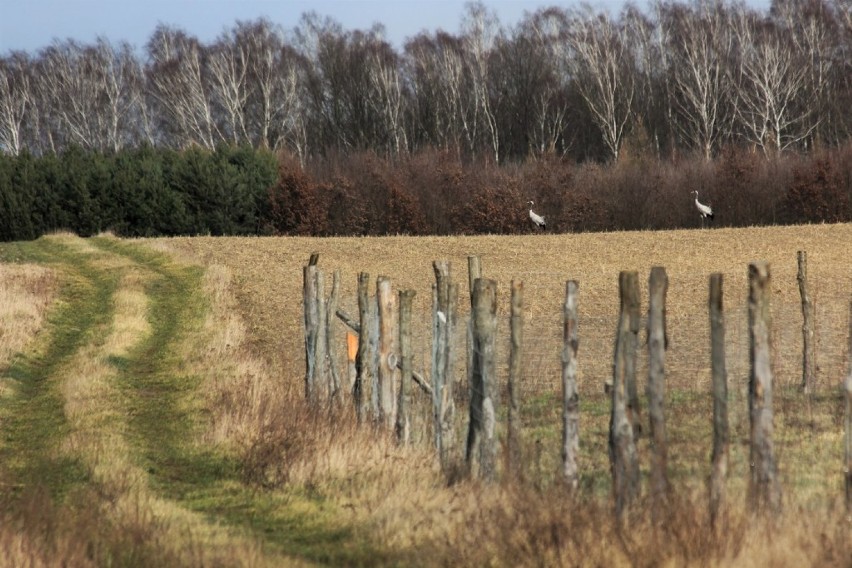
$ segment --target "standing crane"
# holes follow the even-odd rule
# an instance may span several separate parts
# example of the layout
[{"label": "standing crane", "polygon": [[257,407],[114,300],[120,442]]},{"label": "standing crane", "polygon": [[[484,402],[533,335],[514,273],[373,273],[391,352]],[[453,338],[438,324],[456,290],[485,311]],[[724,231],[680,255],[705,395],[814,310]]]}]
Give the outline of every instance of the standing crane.
[{"label": "standing crane", "polygon": [[702,227],[704,219],[708,219],[712,221],[714,217],[714,215],[711,207],[703,204],[698,201],[698,192],[699,191],[695,190],[692,192],[695,196],[695,204],[699,212],[700,216],[702,220]]},{"label": "standing crane", "polygon": [[546,222],[544,217],[537,214],[532,210],[532,206],[534,205],[534,201],[529,201],[528,204],[530,206],[529,213],[530,218],[535,225],[543,230],[546,229]]}]

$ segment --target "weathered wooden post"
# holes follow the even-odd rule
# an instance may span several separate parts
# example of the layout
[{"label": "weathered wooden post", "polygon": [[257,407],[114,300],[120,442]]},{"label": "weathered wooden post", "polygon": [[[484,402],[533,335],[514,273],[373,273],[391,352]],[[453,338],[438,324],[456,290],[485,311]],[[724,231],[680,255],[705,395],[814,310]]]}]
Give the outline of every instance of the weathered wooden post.
[{"label": "weathered wooden post", "polygon": [[798,286],[800,291],[803,319],[802,331],[803,337],[803,356],[802,381],[801,388],[805,394],[809,394],[813,388],[815,363],[813,339],[814,334],[813,325],[813,307],[809,293],[807,278],[807,251],[797,251],[797,258],[798,267],[797,276]]},{"label": "weathered wooden post", "polygon": [[457,288],[451,277],[451,264],[447,261],[435,261],[433,265],[436,281],[433,286],[433,332],[432,355],[432,384],[434,435],[436,451],[443,470],[447,468],[449,453],[455,444],[453,425],[455,412],[452,378],[452,335],[455,322],[455,305],[457,297]]},{"label": "weathered wooden post", "polygon": [[852,303],[851,301],[849,315],[849,346],[850,368],[844,382],[845,416],[845,491],[847,513],[852,515]]},{"label": "weathered wooden post", "polygon": [[639,464],[633,429],[633,423],[628,413],[628,373],[636,368],[636,334],[633,329],[633,321],[640,305],[638,278],[638,272],[621,272],[619,277],[620,309],[616,340],[613,370],[612,401],[609,442],[609,449],[616,513],[620,518],[639,494]]},{"label": "weathered wooden post", "polygon": [[387,277],[379,276],[377,283],[377,297],[379,328],[379,358],[378,373],[379,419],[389,431],[393,429],[396,421],[396,387],[399,377],[398,366],[399,341],[397,296],[392,293],[391,281]]},{"label": "weathered wooden post", "polygon": [[772,388],[773,378],[771,366],[770,315],[769,295],[770,289],[770,272],[768,262],[754,262],[749,265],[749,300],[748,307],[751,369],[749,382],[750,440],[750,453],[751,475],[749,493],[752,506],[755,510],[763,510],[768,507],[772,511],[779,511],[781,503],[781,495],[774,453],[773,432]]},{"label": "weathered wooden post", "polygon": [[332,291],[326,304],[326,315],[325,322],[326,342],[325,340],[327,356],[330,372],[329,399],[336,400],[339,395],[341,388],[341,382],[337,365],[337,341],[334,340],[333,326],[337,309],[340,281],[340,271],[336,269],[333,273]]},{"label": "weathered wooden post", "polygon": [[507,470],[512,475],[517,476],[521,470],[521,450],[519,429],[520,411],[518,392],[522,368],[523,326],[523,281],[511,280],[510,318],[510,341],[508,391],[509,401],[507,423]]},{"label": "weathered wooden post", "polygon": [[709,293],[709,311],[711,334],[711,365],[713,404],[713,446],[711,462],[710,493],[710,510],[711,524],[715,527],[719,526],[719,520],[725,504],[725,489],[729,450],[728,394],[725,349],[725,334],[723,304],[723,274],[715,273],[710,276]]},{"label": "weathered wooden post", "polygon": [[647,393],[649,408],[651,452],[650,463],[650,486],[655,518],[660,519],[668,497],[667,458],[667,437],[664,408],[665,392],[665,353],[667,346],[666,309],[666,298],[668,286],[668,278],[664,267],[652,267],[649,279],[649,308],[647,326],[647,338],[649,359]]},{"label": "weathered wooden post", "polygon": [[636,288],[636,302],[628,303],[628,316],[630,333],[626,336],[628,356],[624,358],[625,370],[627,415],[633,430],[634,439],[637,441],[642,432],[641,413],[641,407],[637,380],[638,362],[639,334],[641,325],[640,302],[640,294],[638,284],[638,275],[637,273]]},{"label": "weathered wooden post", "polygon": [[466,461],[473,476],[490,481],[494,480],[496,473],[496,453],[497,447],[495,435],[496,417],[495,351],[496,315],[497,300],[496,281],[480,278],[474,282],[474,305],[472,317],[473,325],[473,366],[470,399],[470,419],[466,452]]},{"label": "weathered wooden post", "polygon": [[467,330],[467,355],[466,359],[467,365],[467,376],[469,385],[472,380],[474,352],[473,354],[473,339],[472,335],[473,331],[474,289],[475,281],[481,277],[481,260],[479,256],[472,255],[468,257],[468,272],[469,282],[470,304],[471,308],[470,312],[471,316],[469,319]]},{"label": "weathered wooden post", "polygon": [[471,306],[473,309],[474,301],[474,291],[475,281],[482,277],[481,264],[481,258],[478,256],[472,255],[468,257],[468,265],[469,287]]},{"label": "weathered wooden post", "polygon": [[412,364],[413,354],[411,340],[412,305],[415,292],[411,290],[399,291],[399,340],[401,375],[397,404],[397,410],[395,426],[396,441],[403,446],[410,442],[409,393],[412,380]]},{"label": "weathered wooden post", "polygon": [[563,480],[571,491],[576,491],[579,485],[579,467],[578,463],[579,443],[579,395],[577,385],[577,356],[579,344],[578,329],[578,282],[571,280],[566,283],[566,294],[563,309],[562,387],[563,396],[562,473]]},{"label": "weathered wooden post", "polygon": [[329,375],[328,371],[329,363],[327,359],[327,325],[324,292],[324,273],[318,269],[315,274],[315,311],[317,318],[317,331],[315,347],[315,369],[313,385],[310,400],[317,402],[321,396],[329,392]]},{"label": "weathered wooden post", "polygon": [[316,276],[318,272],[316,264],[309,264],[303,268],[303,298],[305,333],[306,366],[305,383],[305,398],[312,403],[315,399],[315,383],[318,365],[316,349],[320,330],[319,323],[319,315],[316,302],[317,292],[316,288],[317,284]]},{"label": "weathered wooden post", "polygon": [[368,405],[370,392],[366,390],[370,388],[374,374],[373,359],[369,336],[369,331],[372,326],[369,291],[370,275],[362,271],[358,278],[359,331],[356,361],[356,377],[353,389],[353,399],[359,423],[363,421]]}]

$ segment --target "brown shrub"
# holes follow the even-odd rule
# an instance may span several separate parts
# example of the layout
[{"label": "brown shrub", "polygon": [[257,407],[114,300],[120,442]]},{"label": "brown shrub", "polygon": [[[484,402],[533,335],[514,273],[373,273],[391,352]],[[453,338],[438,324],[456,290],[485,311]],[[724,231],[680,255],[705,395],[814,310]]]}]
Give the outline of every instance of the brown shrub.
[{"label": "brown shrub", "polygon": [[800,165],[793,170],[793,182],[787,192],[783,203],[784,219],[790,222],[825,222],[832,223],[845,221],[848,217],[849,201],[848,193],[843,189],[843,180],[834,162],[826,155]]},{"label": "brown shrub", "polygon": [[292,156],[282,154],[279,158],[279,168],[278,181],[268,192],[269,209],[266,215],[266,225],[274,234],[297,235],[322,235],[326,230],[326,208],[319,194],[318,186]]}]

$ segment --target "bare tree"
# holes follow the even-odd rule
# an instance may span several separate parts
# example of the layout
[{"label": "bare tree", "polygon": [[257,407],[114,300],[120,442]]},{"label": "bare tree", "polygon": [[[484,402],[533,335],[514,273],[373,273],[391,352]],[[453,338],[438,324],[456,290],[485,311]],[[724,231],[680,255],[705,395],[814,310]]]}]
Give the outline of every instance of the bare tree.
[{"label": "bare tree", "polygon": [[239,117],[247,141],[257,147],[277,148],[290,147],[304,160],[306,152],[304,88],[304,67],[301,58],[293,47],[287,43],[283,31],[265,18],[250,22],[238,22],[229,34],[236,48],[245,54],[245,75],[242,81],[244,92]]},{"label": "bare tree", "polygon": [[832,86],[838,70],[838,58],[834,55],[841,52],[839,34],[839,23],[835,15],[835,10],[824,0],[775,0],[772,5],[771,13],[782,28],[789,33],[793,45],[803,64],[805,74],[804,81],[804,96],[813,111],[813,121],[820,127],[825,126],[824,134],[828,135],[833,129],[831,111]]},{"label": "bare tree", "polygon": [[220,36],[214,44],[207,48],[207,66],[210,78],[210,96],[215,105],[220,124],[219,129],[224,139],[234,144],[247,142],[249,138],[246,114],[248,105],[250,84],[248,78],[251,59],[257,55],[252,52],[250,43],[242,41],[239,22],[236,27]]},{"label": "bare tree", "polygon": [[559,147],[563,155],[568,148],[567,133],[569,105],[567,95],[570,85],[568,30],[568,18],[564,10],[554,7],[538,11],[522,21],[515,34],[514,43],[527,46],[526,56],[518,62],[517,85],[518,105],[529,105],[529,111],[519,117],[527,123],[517,128],[526,132],[528,148],[538,154],[556,153]]},{"label": "bare tree", "polygon": [[635,74],[632,68],[632,55],[623,39],[621,27],[604,13],[595,14],[586,6],[586,11],[573,17],[570,40],[573,53],[572,62],[576,79],[575,84],[601,133],[603,141],[613,158],[617,160],[630,121],[633,115],[633,103],[635,92]]},{"label": "bare tree", "polygon": [[25,141],[25,119],[32,109],[34,101],[30,78],[31,68],[31,63],[27,54],[23,52],[15,52],[4,58],[0,58],[0,151],[16,156],[22,151]]},{"label": "bare tree", "polygon": [[[477,127],[481,124],[494,158],[495,163],[499,162],[500,152],[500,135],[497,125],[494,103],[491,99],[490,85],[491,79],[490,64],[496,40],[502,34],[496,13],[489,9],[481,2],[466,3],[466,12],[462,19],[463,36],[467,66],[469,70],[476,110],[474,120]],[[477,141],[475,136],[471,136],[472,150]]]},{"label": "bare tree", "polygon": [[414,113],[425,143],[459,151],[464,147],[472,149],[476,134],[475,112],[477,104],[469,85],[462,42],[456,37],[440,31],[433,37],[422,34],[406,44],[406,54],[413,92],[412,96],[415,106]]},{"label": "bare tree", "polygon": [[403,104],[405,100],[402,88],[403,80],[400,76],[400,66],[396,54],[388,48],[387,44],[383,44],[372,51],[369,61],[369,77],[373,95],[369,99],[375,113],[381,121],[381,136],[386,140],[385,144],[386,148],[392,155],[397,156],[407,148],[407,139],[403,123],[404,113]]},{"label": "bare tree", "polygon": [[197,39],[176,28],[161,25],[156,28],[147,45],[149,62],[146,70],[149,92],[156,102],[161,126],[167,133],[167,138],[174,146],[183,147],[196,144],[210,149],[214,148],[217,140],[221,138],[214,122],[207,86],[203,76],[204,58],[204,48]]},{"label": "bare tree", "polygon": [[727,70],[733,45],[733,40],[726,11],[717,5],[698,4],[693,8],[682,9],[670,14],[673,20],[670,25],[676,30],[669,45],[673,58],[673,81],[676,93],[675,99],[680,119],[677,123],[680,132],[692,147],[699,149],[706,159],[710,159],[723,136],[730,131],[728,126],[733,116],[731,109],[731,87],[730,76]]},{"label": "bare tree", "polygon": [[737,114],[747,139],[766,153],[777,153],[806,139],[818,124],[812,108],[804,98],[807,75],[807,63],[799,57],[788,33],[764,22],[756,20],[750,12],[743,10],[738,13],[734,29],[739,50],[739,65],[735,82],[738,96]]}]

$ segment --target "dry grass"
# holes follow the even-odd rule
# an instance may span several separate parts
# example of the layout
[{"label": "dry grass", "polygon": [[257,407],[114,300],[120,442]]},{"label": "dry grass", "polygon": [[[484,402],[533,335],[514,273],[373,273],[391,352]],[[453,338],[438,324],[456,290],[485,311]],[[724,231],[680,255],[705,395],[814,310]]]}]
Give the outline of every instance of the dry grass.
[{"label": "dry grass", "polygon": [[46,267],[30,264],[14,265],[0,264],[0,368],[5,367],[13,355],[23,350],[42,326],[45,314],[55,296],[57,282],[53,271]]},{"label": "dry grass", "polygon": [[[209,288],[226,308],[212,327],[223,330],[210,356],[231,360],[229,371],[211,378],[211,398],[220,410],[210,437],[249,445],[248,459],[263,472],[251,480],[274,488],[284,482],[320,493],[338,506],[345,518],[402,555],[428,549],[434,562],[470,565],[680,563],[798,565],[802,558],[815,565],[844,565],[852,553],[850,526],[839,509],[842,406],[836,390],[846,369],[852,225],[821,225],[811,226],[690,231],[501,237],[275,238],[182,238],[153,240],[155,246],[185,254],[215,268],[208,273]],[[349,418],[324,419],[310,413],[299,404],[303,372],[302,267],[312,251],[320,252],[321,268],[342,271],[341,307],[354,316],[357,273],[389,276],[397,289],[416,289],[416,367],[428,373],[432,259],[450,259],[460,286],[460,316],[466,316],[466,255],[480,254],[485,275],[499,282],[501,315],[508,310],[508,282],[514,278],[525,281],[526,316],[523,393],[528,475],[539,489],[514,490],[458,485],[446,489],[427,451],[395,449],[384,437],[357,429]],[[671,475],[681,497],[663,529],[640,516],[629,539],[609,521],[608,507],[593,500],[573,508],[552,480],[558,455],[560,321],[565,279],[580,281],[581,465],[584,485],[592,494],[606,495],[609,486],[606,441],[608,410],[601,384],[611,373],[612,344],[617,314],[617,278],[619,270],[639,270],[644,296],[650,267],[664,265],[669,273],[667,380]],[[771,263],[777,449],[788,514],[776,524],[773,537],[760,528],[743,529],[749,519],[742,502],[748,467],[746,399],[748,352],[746,321],[747,263],[763,259]],[[704,510],[703,491],[710,451],[709,332],[706,303],[708,276],[713,272],[724,273],[732,430],[730,530],[712,536]],[[801,361],[800,303],[796,281],[796,250],[808,251],[810,280],[817,316],[817,392],[808,400],[797,392]],[[227,298],[232,273],[237,300]],[[243,320],[226,314],[238,306]]]}]

